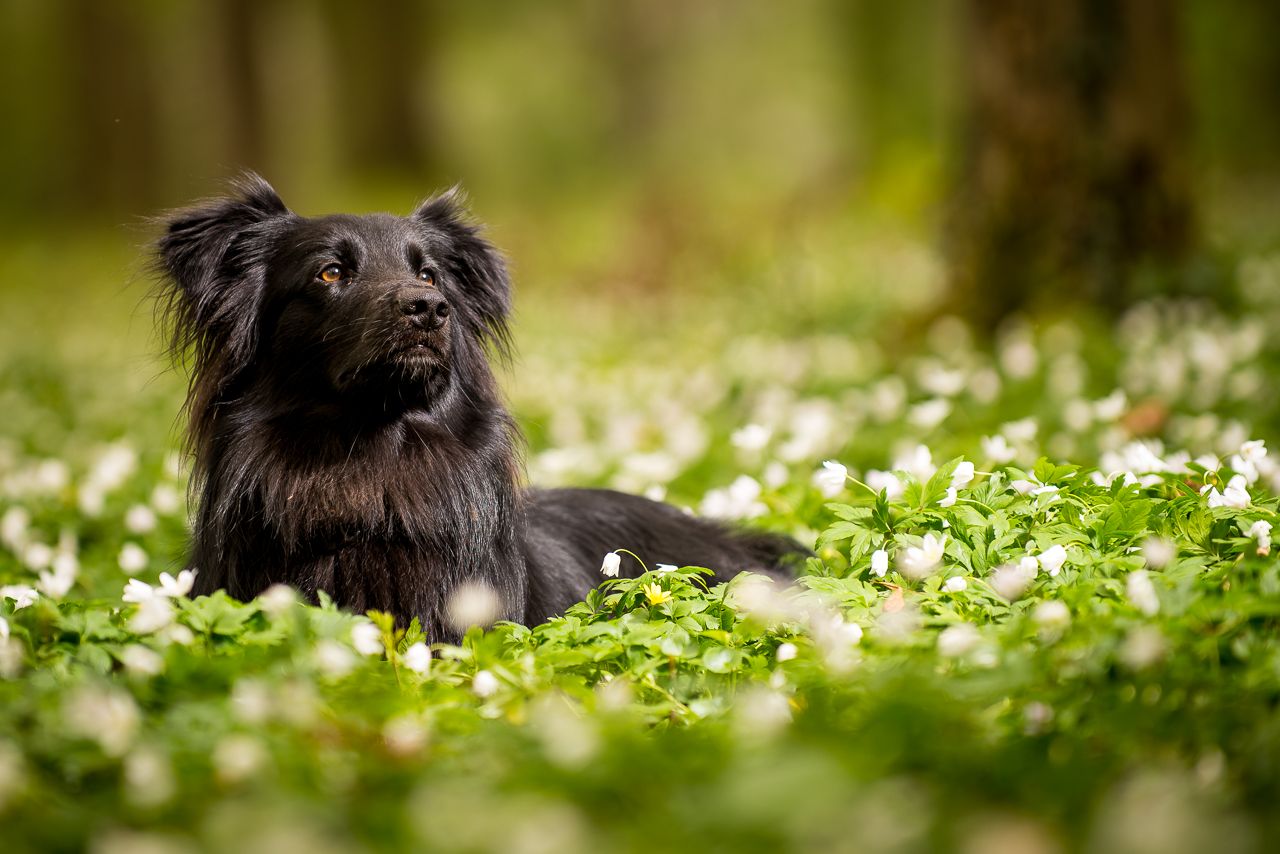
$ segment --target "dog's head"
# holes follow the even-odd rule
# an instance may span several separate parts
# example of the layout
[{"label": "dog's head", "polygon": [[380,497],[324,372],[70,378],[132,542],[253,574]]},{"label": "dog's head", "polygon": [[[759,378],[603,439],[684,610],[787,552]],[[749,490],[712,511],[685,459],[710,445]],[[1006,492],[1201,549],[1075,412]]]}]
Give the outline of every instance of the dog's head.
[{"label": "dog's head", "polygon": [[445,395],[456,378],[468,389],[487,385],[486,345],[504,349],[511,288],[502,258],[467,218],[454,191],[425,202],[408,218],[386,214],[303,217],[289,211],[268,183],[251,173],[233,184],[234,193],[170,215],[157,245],[157,260],[165,281],[162,297],[176,354],[192,354],[192,417],[224,398],[267,386],[274,400],[302,399],[319,403],[366,398],[384,405],[424,406]]}]

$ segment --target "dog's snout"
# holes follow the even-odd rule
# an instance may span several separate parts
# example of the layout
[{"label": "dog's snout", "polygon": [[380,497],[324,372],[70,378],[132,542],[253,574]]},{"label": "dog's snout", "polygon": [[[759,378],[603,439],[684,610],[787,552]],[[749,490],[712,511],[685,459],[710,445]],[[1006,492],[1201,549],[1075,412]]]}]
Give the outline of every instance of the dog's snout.
[{"label": "dog's snout", "polygon": [[440,292],[432,289],[412,289],[402,293],[399,301],[400,309],[415,325],[428,330],[437,329],[447,322],[450,312],[449,304]]}]

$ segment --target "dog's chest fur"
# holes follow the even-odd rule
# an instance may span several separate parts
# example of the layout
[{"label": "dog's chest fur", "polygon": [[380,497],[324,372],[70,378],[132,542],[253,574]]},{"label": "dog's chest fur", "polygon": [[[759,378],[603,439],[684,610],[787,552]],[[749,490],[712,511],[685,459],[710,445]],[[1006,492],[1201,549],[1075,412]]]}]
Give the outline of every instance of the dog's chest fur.
[{"label": "dog's chest fur", "polygon": [[310,594],[323,589],[356,611],[373,608],[399,614],[412,613],[428,622],[443,623],[450,592],[465,583],[485,582],[508,603],[507,616],[521,616],[524,594],[518,574],[495,572],[521,557],[515,539],[516,485],[504,436],[485,434],[502,428],[487,420],[460,437],[425,420],[403,419],[347,434],[282,419],[248,430],[229,430],[211,461],[199,526],[197,552],[220,557],[234,579],[242,574],[290,584]]}]

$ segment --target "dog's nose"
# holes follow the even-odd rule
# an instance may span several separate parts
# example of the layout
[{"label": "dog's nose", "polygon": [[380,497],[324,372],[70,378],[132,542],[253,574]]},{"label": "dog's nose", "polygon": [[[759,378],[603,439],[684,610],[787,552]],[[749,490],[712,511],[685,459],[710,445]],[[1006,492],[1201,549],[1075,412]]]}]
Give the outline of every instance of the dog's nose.
[{"label": "dog's nose", "polygon": [[404,315],[408,316],[411,322],[423,329],[432,330],[442,327],[447,321],[451,309],[442,294],[432,289],[411,289],[402,293],[399,300],[400,309]]}]

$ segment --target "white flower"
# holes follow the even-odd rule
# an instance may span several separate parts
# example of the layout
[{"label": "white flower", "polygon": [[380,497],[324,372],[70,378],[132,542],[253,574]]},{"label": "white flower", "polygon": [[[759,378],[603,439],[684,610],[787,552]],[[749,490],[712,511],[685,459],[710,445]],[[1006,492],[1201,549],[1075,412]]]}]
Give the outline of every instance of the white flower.
[{"label": "white flower", "polygon": [[932,462],[932,455],[930,449],[925,444],[918,444],[912,451],[896,458],[893,463],[893,469],[905,471],[913,475],[921,481],[927,480],[937,471]]},{"label": "white flower", "polygon": [[1058,544],[1044,551],[1038,558],[1040,566],[1052,577],[1057,576],[1067,557],[1066,550],[1062,545]]},{"label": "white flower", "polygon": [[616,579],[618,576],[618,567],[622,566],[622,556],[616,552],[610,552],[604,556],[604,562],[600,567],[600,572],[608,579]]},{"label": "white flower", "polygon": [[430,666],[432,658],[432,653],[425,643],[420,641],[411,645],[404,653],[402,661],[407,668],[418,674],[426,673]]},{"label": "white flower", "polygon": [[931,532],[925,534],[920,546],[908,547],[903,554],[902,561],[904,572],[909,578],[916,579],[922,578],[932,572],[941,561],[945,550],[945,545],[947,538],[945,534],[939,540]]},{"label": "white flower", "polygon": [[169,515],[177,512],[181,503],[181,498],[175,487],[169,484],[162,483],[156,485],[152,492],[150,502],[155,511],[164,515]]},{"label": "white flower", "polygon": [[123,601],[139,604],[152,598],[156,595],[155,590],[152,586],[138,579],[132,579],[125,585],[122,597]]},{"label": "white flower", "polygon": [[149,634],[163,629],[172,624],[175,616],[174,609],[169,599],[154,595],[141,601],[129,625],[132,630],[139,634]]},{"label": "white flower", "polygon": [[951,488],[963,488],[973,481],[975,474],[975,465],[967,461],[962,461],[957,466],[953,473],[951,484]]},{"label": "white flower", "polygon": [[447,614],[448,621],[452,628],[460,632],[465,632],[473,626],[490,627],[501,615],[501,602],[497,593],[488,585],[482,582],[468,582],[458,587],[450,597]]},{"label": "white flower", "polygon": [[1154,569],[1160,569],[1167,565],[1177,558],[1177,548],[1172,542],[1160,537],[1153,536],[1146,539],[1141,547],[1143,556],[1149,566]]},{"label": "white flower", "polygon": [[1016,457],[1017,451],[1010,447],[1003,435],[998,434],[994,437],[982,436],[981,443],[983,454],[995,464],[1005,464],[1012,461]]},{"label": "white flower", "polygon": [[833,498],[843,491],[848,473],[847,468],[838,462],[828,460],[823,463],[823,467],[815,472],[813,476],[814,485],[819,488],[825,498]]},{"label": "white flower", "polygon": [[273,618],[279,617],[297,602],[297,596],[293,589],[287,585],[278,583],[273,585],[257,597],[257,601],[261,610]]},{"label": "white flower", "polygon": [[736,447],[749,452],[757,452],[764,449],[768,444],[772,435],[772,431],[770,427],[758,424],[748,424],[732,434],[730,438],[732,444]]},{"label": "white flower", "polygon": [[1248,484],[1253,484],[1259,479],[1259,472],[1257,466],[1252,462],[1243,458],[1239,455],[1233,455],[1228,462],[1229,467],[1243,476]]},{"label": "white flower", "polygon": [[731,519],[753,518],[768,513],[768,507],[758,499],[762,491],[762,485],[749,475],[742,474],[729,487],[722,489],[712,489],[705,495],[701,505],[702,515],[714,518]]},{"label": "white flower", "polygon": [[98,742],[105,754],[115,757],[123,755],[133,740],[140,721],[139,710],[131,695],[127,692],[117,688],[97,685],[86,685],[76,689],[68,698],[62,714],[72,731]]},{"label": "white flower", "polygon": [[1240,475],[1232,477],[1223,493],[1223,501],[1226,506],[1236,509],[1242,509],[1248,506],[1250,502],[1246,479]]},{"label": "white flower", "polygon": [[121,661],[126,670],[132,674],[142,676],[153,676],[158,675],[163,671],[165,662],[164,658],[153,650],[140,644],[129,644],[121,651]]},{"label": "white flower", "polygon": [[41,572],[36,586],[47,596],[54,599],[59,599],[66,595],[75,583],[77,572],[46,572]]},{"label": "white flower", "polygon": [[1215,487],[1207,485],[1201,489],[1200,494],[1207,497],[1207,507],[1214,508],[1224,506],[1225,503],[1222,496]]},{"label": "white flower", "polygon": [[1037,566],[1033,565],[1028,572],[1024,565],[1026,558],[1018,566],[1005,565],[998,568],[991,575],[990,583],[993,589],[1003,598],[1010,601],[1020,598],[1030,586],[1034,580],[1037,570]]},{"label": "white flower", "polygon": [[1245,442],[1241,447],[1239,451],[1239,455],[1246,460],[1255,464],[1267,455],[1267,451],[1264,440],[1254,440]]},{"label": "white flower", "polygon": [[247,779],[260,771],[270,758],[267,750],[260,740],[247,734],[236,733],[223,737],[217,744],[210,757],[218,778],[222,783],[237,783]]},{"label": "white flower", "polygon": [[[141,746],[131,751],[125,758],[123,764],[123,778],[126,785],[126,794],[131,804],[145,809],[162,805],[172,798],[176,790],[176,783],[172,766],[163,753],[149,746]],[[108,850],[115,850],[112,845],[101,846]],[[145,847],[149,842],[139,847]]]},{"label": "white flower", "polygon": [[17,584],[0,587],[0,599],[14,599],[14,611],[30,606],[39,598],[38,592],[30,586],[21,584]]},{"label": "white flower", "polygon": [[334,640],[323,640],[318,643],[314,650],[314,660],[317,667],[324,675],[336,679],[343,677],[353,669],[357,663],[356,658],[348,648]]},{"label": "white flower", "polygon": [[176,579],[167,572],[160,573],[159,580],[161,586],[159,590],[155,591],[155,595],[172,598],[185,597],[191,591],[196,573],[188,568],[180,571]]},{"label": "white flower", "polygon": [[1129,574],[1126,584],[1126,595],[1132,604],[1146,615],[1150,617],[1159,612],[1160,604],[1155,589],[1146,570],[1135,570]]},{"label": "white flower", "polygon": [[1141,670],[1157,663],[1167,654],[1168,642],[1160,629],[1153,625],[1141,625],[1130,631],[1120,649],[1119,656],[1122,662],[1132,670]]},{"label": "white flower", "polygon": [[957,498],[957,489],[954,487],[950,487],[946,489],[946,496],[939,501],[939,507],[949,507],[955,505]]},{"label": "white flower", "polygon": [[947,627],[937,637],[937,649],[939,654],[947,658],[956,658],[964,656],[974,649],[981,642],[981,636],[976,627],[969,623],[958,623]]},{"label": "white flower", "polygon": [[871,556],[871,570],[879,577],[884,577],[888,569],[889,564],[887,551],[883,549],[876,549]]},{"label": "white flower", "polygon": [[120,567],[126,574],[134,575],[145,569],[149,562],[149,557],[145,551],[134,542],[126,542],[120,552],[117,560]]},{"label": "white flower", "polygon": [[6,619],[0,616],[0,641],[7,641],[10,637],[10,628]]},{"label": "white flower", "polygon": [[383,653],[382,633],[381,629],[371,622],[360,622],[351,628],[351,639],[352,645],[358,653],[367,656],[377,655]]},{"label": "white flower", "polygon": [[28,531],[31,520],[30,512],[23,507],[15,505],[10,507],[0,519],[0,541],[16,554],[20,554],[28,541]]},{"label": "white flower", "polygon": [[124,523],[126,529],[133,534],[144,534],[154,530],[157,524],[157,518],[154,512],[147,505],[137,504],[130,507],[125,516]]},{"label": "white flower", "polygon": [[1000,432],[1007,438],[1016,442],[1031,442],[1035,437],[1038,431],[1038,421],[1033,415],[1019,420],[1008,422],[1000,426]]},{"label": "white flower", "polygon": [[1069,608],[1059,600],[1046,600],[1037,605],[1032,614],[1032,618],[1039,628],[1039,633],[1042,640],[1046,642],[1052,642],[1058,639],[1071,623],[1071,616]]},{"label": "white flower", "polygon": [[656,564],[655,571],[660,574],[665,574],[678,571],[679,567],[672,564]]},{"label": "white flower", "polygon": [[45,543],[33,542],[28,545],[24,551],[22,557],[23,561],[29,569],[37,572],[46,568],[51,564],[54,557],[54,550]]},{"label": "white flower", "polygon": [[907,415],[908,422],[923,430],[931,430],[943,421],[951,413],[952,405],[950,401],[942,397],[936,397],[912,406]]},{"label": "white flower", "polygon": [[1251,525],[1246,534],[1249,538],[1259,540],[1269,540],[1272,527],[1271,523],[1264,520],[1257,520]]},{"label": "white flower", "polygon": [[776,658],[779,662],[791,660],[795,658],[798,652],[797,646],[794,643],[786,642],[778,646],[776,653]]},{"label": "white flower", "polygon": [[472,685],[472,690],[478,697],[485,698],[490,697],[498,691],[500,684],[497,678],[491,671],[485,669],[477,672],[473,678]]},{"label": "white flower", "polygon": [[1108,397],[1094,402],[1094,412],[1097,419],[1104,422],[1110,422],[1119,419],[1124,413],[1127,407],[1127,399],[1123,389],[1115,389]]},{"label": "white flower", "polygon": [[1033,482],[1021,479],[1011,481],[1012,488],[1019,494],[1024,496],[1029,494],[1039,485]]},{"label": "white flower", "polygon": [[869,470],[866,475],[866,484],[877,492],[885,491],[888,500],[894,500],[902,496],[905,491],[905,486],[897,477],[890,472],[883,472],[876,470]]},{"label": "white flower", "polygon": [[398,756],[411,756],[418,753],[428,744],[429,732],[420,715],[409,713],[403,713],[390,718],[384,725],[382,731],[383,740],[389,752]]},{"label": "white flower", "polygon": [[958,576],[954,576],[946,580],[942,586],[942,589],[948,592],[955,593],[963,591],[967,589],[967,582],[965,578]]}]

